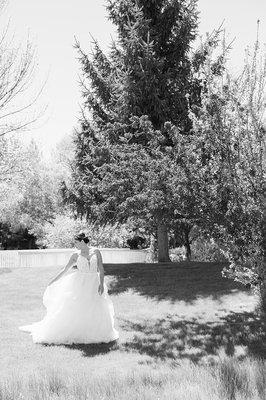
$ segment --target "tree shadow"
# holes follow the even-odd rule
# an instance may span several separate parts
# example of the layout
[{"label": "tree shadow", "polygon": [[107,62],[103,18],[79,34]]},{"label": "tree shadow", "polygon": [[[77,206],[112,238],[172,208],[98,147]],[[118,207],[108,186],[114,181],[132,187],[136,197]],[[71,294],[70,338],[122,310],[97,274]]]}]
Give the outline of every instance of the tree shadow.
[{"label": "tree shadow", "polygon": [[80,351],[82,356],[87,357],[93,357],[99,355],[103,355],[115,350],[117,350],[118,346],[118,342],[119,341],[115,340],[114,341],[107,343],[97,343],[85,344],[81,343],[69,344],[53,344],[43,343],[42,345],[46,347],[61,347],[66,348],[72,350],[76,350]]},{"label": "tree shadow", "polygon": [[141,295],[158,300],[169,300],[173,302],[180,300],[191,302],[200,296],[207,297],[214,299],[219,299],[222,295],[230,293],[236,290],[247,291],[244,286],[229,279],[223,278],[221,274],[223,267],[227,265],[226,263],[188,262],[182,262],[178,263],[152,264],[127,264],[119,265],[105,264],[106,275],[112,276],[109,286],[109,293],[115,295],[123,293],[130,289]]},{"label": "tree shadow", "polygon": [[123,344],[125,351],[136,351],[140,353],[145,354],[155,359],[165,360],[188,359],[195,363],[215,363],[221,357],[232,356],[241,359],[247,356],[252,356],[257,358],[266,359],[266,345],[265,326],[261,318],[249,312],[240,313],[232,312],[226,316],[220,318],[217,322],[202,321],[198,318],[194,318],[183,320],[177,315],[169,316],[163,319],[159,319],[154,321],[148,320],[142,323],[133,323],[129,321],[125,321],[124,326],[125,330],[137,332],[132,339]]}]

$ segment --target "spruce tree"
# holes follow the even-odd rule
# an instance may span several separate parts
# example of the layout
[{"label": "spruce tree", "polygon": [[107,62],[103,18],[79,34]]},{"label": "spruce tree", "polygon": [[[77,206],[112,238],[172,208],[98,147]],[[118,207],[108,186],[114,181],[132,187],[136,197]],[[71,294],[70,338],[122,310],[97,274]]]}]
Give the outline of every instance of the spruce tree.
[{"label": "spruce tree", "polygon": [[92,56],[85,54],[78,43],[76,44],[82,69],[84,106],[82,116],[75,140],[76,149],[74,183],[72,188],[63,188],[66,200],[78,214],[100,223],[119,221],[124,223],[129,217],[141,221],[157,232],[159,261],[169,261],[168,246],[168,230],[172,220],[185,212],[186,201],[182,202],[182,171],[178,166],[179,142],[180,135],[189,135],[191,130],[188,101],[194,89],[191,74],[190,48],[196,35],[197,21],[196,0],[108,0],[107,7],[109,17],[117,28],[117,40],[112,43],[109,54],[104,54],[97,42],[94,40]]}]

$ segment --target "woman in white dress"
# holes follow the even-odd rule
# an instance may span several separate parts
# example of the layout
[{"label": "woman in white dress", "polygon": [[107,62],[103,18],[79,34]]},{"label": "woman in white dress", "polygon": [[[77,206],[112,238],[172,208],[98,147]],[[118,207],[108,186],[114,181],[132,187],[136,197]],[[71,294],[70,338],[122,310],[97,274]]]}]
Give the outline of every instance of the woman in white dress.
[{"label": "woman in white dress", "polygon": [[[34,344],[35,343],[72,344],[77,343],[107,343],[118,339],[119,335],[117,330],[114,327],[114,310],[112,302],[108,295],[107,289],[104,279],[104,272],[101,253],[98,249],[93,249],[88,247],[89,239],[82,233],[75,237],[75,247],[81,252],[72,254],[65,268],[50,282],[43,295],[43,303],[46,308],[46,316],[40,321],[32,324],[19,327],[20,330],[31,333]],[[76,265],[76,269],[70,269]]]}]

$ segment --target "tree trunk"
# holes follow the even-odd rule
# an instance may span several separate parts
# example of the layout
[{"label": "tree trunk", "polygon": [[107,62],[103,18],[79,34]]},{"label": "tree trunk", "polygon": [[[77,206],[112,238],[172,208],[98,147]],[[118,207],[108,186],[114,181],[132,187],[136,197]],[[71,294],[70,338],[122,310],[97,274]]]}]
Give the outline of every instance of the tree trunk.
[{"label": "tree trunk", "polygon": [[262,237],[263,255],[263,259],[261,271],[262,283],[260,287],[261,301],[262,313],[263,311],[264,316],[266,316],[266,184],[265,186],[263,196],[263,210],[262,231]]},{"label": "tree trunk", "polygon": [[190,229],[186,229],[185,232],[185,240],[186,256],[186,260],[190,261],[191,259],[191,248],[189,239],[189,235]]},{"label": "tree trunk", "polygon": [[168,234],[166,225],[160,222],[159,221],[157,228],[157,234],[158,254],[158,262],[170,262],[169,251]]}]

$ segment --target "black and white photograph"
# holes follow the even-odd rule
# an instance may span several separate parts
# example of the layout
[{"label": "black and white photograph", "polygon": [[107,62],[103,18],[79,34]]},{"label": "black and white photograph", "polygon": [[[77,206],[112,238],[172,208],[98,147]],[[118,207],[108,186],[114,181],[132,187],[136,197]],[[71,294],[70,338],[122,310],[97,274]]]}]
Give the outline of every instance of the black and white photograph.
[{"label": "black and white photograph", "polygon": [[266,400],[266,1],[260,0],[0,0],[0,400]]}]

